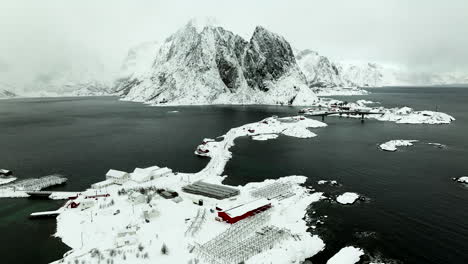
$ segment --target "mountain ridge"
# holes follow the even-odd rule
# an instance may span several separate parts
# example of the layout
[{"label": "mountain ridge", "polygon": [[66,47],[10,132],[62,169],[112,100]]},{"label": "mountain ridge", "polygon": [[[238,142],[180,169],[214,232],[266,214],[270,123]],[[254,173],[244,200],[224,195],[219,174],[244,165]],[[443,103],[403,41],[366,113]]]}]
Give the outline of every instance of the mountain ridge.
[{"label": "mountain ridge", "polygon": [[206,26],[202,29],[196,27],[190,22],[182,28],[165,40],[160,46],[151,66],[143,76],[122,78],[118,81],[115,91],[121,94],[125,100],[146,102],[159,105],[164,104],[303,104],[314,102],[317,98],[306,84],[305,77],[298,66],[290,44],[282,37],[260,26],[256,27],[249,41],[221,27],[215,26]]}]

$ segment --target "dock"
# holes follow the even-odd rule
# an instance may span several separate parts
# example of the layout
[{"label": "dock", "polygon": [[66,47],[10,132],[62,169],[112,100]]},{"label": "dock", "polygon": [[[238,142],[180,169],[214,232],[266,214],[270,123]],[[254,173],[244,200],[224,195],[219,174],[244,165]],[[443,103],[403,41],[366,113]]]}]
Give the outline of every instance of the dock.
[{"label": "dock", "polygon": [[29,198],[48,199],[57,199],[55,200],[62,199],[71,199],[76,198],[79,193],[79,192],[58,191],[57,191],[27,191],[26,194],[29,195]]},{"label": "dock", "polygon": [[58,216],[61,212],[60,210],[56,210],[54,211],[47,211],[41,212],[31,213],[29,217],[32,218],[45,218],[54,217]]}]

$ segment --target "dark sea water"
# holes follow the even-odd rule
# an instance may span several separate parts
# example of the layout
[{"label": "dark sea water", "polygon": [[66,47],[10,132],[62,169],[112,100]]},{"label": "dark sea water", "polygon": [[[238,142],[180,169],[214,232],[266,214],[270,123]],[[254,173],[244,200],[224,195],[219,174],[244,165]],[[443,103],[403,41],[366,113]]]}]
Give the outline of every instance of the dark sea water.
[{"label": "dark sea water", "polygon": [[[313,129],[318,136],[312,139],[299,139],[281,136],[277,139],[262,142],[240,137],[232,149],[233,158],[226,167],[227,183],[235,185],[295,174],[308,176],[308,184],[332,197],[348,190],[367,196],[368,201],[346,206],[326,201],[315,204],[308,212],[312,219],[324,219],[324,224],[311,231],[320,235],[327,245],[326,249],[312,259],[314,263],[323,263],[343,246],[352,245],[359,246],[372,255],[405,263],[468,263],[468,188],[453,182],[451,178],[468,174],[468,89],[454,88],[384,88],[373,90],[371,95],[339,98],[352,101],[360,98],[381,102],[385,106],[409,106],[419,109],[438,109],[458,119],[450,125],[406,125],[368,120],[363,124],[354,119],[340,118],[326,118],[327,128]],[[61,173],[69,177],[69,182],[56,190],[81,190],[102,179],[109,168],[132,170],[137,166],[162,165],[170,167],[177,171],[194,172],[204,167],[208,160],[194,156],[193,151],[203,138],[220,136],[229,129],[273,115],[285,116],[297,113],[298,108],[269,106],[149,107],[142,104],[118,101],[114,96],[113,97],[17,99],[0,101],[0,167],[11,169],[21,178],[36,177],[54,173]],[[26,217],[32,212],[55,209],[64,202],[22,199],[0,199],[0,253],[3,263],[47,263],[60,257],[69,249],[57,239],[51,238],[56,228],[54,219],[30,220]],[[394,153],[379,151],[377,145],[385,141],[400,138],[447,144],[446,150],[421,143]],[[318,186],[316,181],[321,179],[336,179],[342,184],[338,187]],[[176,109],[180,113],[168,113]]]}]

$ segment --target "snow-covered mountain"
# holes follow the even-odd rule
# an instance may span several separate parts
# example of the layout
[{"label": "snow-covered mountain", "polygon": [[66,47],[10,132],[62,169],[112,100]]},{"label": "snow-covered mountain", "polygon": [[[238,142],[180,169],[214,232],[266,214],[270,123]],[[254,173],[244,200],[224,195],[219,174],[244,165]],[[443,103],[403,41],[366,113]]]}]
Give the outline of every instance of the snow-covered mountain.
[{"label": "snow-covered mountain", "polygon": [[0,88],[0,99],[9,98],[17,97],[16,96],[16,94],[10,91],[3,89]]},{"label": "snow-covered mountain", "polygon": [[16,64],[13,62],[7,63],[6,60],[0,61],[0,89],[5,89],[21,97],[77,96],[100,95],[106,95],[110,93],[113,81],[113,77],[109,73],[108,69],[103,64],[96,54],[92,54],[87,52],[83,52],[63,57],[51,58],[43,65],[35,65],[38,63],[31,63],[31,68],[24,67],[27,63],[24,62]]},{"label": "snow-covered mountain", "polygon": [[387,83],[391,82],[391,72],[387,70],[382,66],[378,64],[374,63],[346,62],[339,62],[338,65],[340,76],[344,83],[349,86],[366,87],[377,87],[387,85]]},{"label": "snow-covered mountain", "polygon": [[48,69],[34,76],[32,80],[24,84],[21,93],[22,96],[44,97],[49,96],[80,96],[103,95],[109,94],[111,89],[111,79],[106,80],[104,77],[106,74],[103,66],[98,63],[93,62],[88,64],[85,61],[83,64],[75,62],[71,65],[64,65],[55,69]]},{"label": "snow-covered mountain", "polygon": [[393,86],[418,86],[457,84],[468,84],[468,73],[444,73],[422,72],[415,72],[403,67],[399,67],[392,65],[385,65],[376,63],[355,61],[335,61],[314,51],[309,50],[295,51],[298,64],[306,77],[309,87],[314,88],[355,87],[370,87]]},{"label": "snow-covered mountain", "polygon": [[307,80],[308,85],[311,87],[339,87],[348,86],[348,84],[343,78],[340,67],[341,66],[337,65],[328,58],[319,54],[318,52],[310,50],[305,50],[296,52],[296,57],[298,64],[305,75]]},{"label": "snow-covered mountain", "polygon": [[[198,104],[286,104],[303,105],[312,102],[317,98],[306,82],[306,78],[298,66],[290,44],[282,37],[262,27],[257,27],[249,41],[221,27],[208,24],[201,24],[192,20],[185,26],[172,35],[159,45],[148,48],[140,48],[129,53],[128,59],[124,63],[124,68],[133,70],[127,70],[117,82],[115,90],[128,100],[146,102],[154,104],[179,104],[183,105]],[[142,65],[137,67],[129,67],[125,65]],[[153,56],[151,60],[147,56]]]}]

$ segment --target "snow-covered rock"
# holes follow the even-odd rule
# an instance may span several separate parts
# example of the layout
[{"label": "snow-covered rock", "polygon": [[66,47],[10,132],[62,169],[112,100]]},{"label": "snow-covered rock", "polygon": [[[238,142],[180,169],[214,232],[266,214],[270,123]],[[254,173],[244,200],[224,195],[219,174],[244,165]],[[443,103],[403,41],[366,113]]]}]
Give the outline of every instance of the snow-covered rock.
[{"label": "snow-covered rock", "polygon": [[465,183],[468,184],[468,176],[463,176],[457,179],[457,181],[461,183]]},{"label": "snow-covered rock", "polygon": [[327,264],[352,264],[357,263],[360,259],[361,256],[364,255],[364,251],[362,249],[351,246],[349,246],[343,248],[331,258],[327,261]]},{"label": "snow-covered rock", "polygon": [[187,25],[176,32],[159,45],[151,47],[147,54],[154,54],[151,65],[144,60],[142,68],[138,67],[138,74],[127,73],[127,77],[120,79],[115,90],[123,94],[125,100],[147,102],[156,105],[228,104],[281,104],[304,105],[309,104],[317,99],[316,95],[308,88],[305,77],[297,64],[292,50],[288,42],[282,37],[258,25],[249,41],[221,27],[210,25],[200,26],[191,20]]},{"label": "snow-covered rock", "polygon": [[454,117],[445,113],[425,110],[423,111],[415,111],[407,106],[402,108],[396,108],[386,109],[382,108],[380,110],[385,114],[372,116],[369,118],[374,118],[381,121],[390,121],[403,124],[448,124],[455,120]]},{"label": "snow-covered rock", "polygon": [[335,186],[339,185],[337,181],[335,180],[320,180],[316,182],[320,185],[328,184],[334,186]]},{"label": "snow-covered rock", "polygon": [[404,146],[412,146],[414,142],[416,142],[419,140],[390,140],[390,141],[383,143],[379,145],[379,148],[385,151],[388,151],[393,152],[397,150],[397,147]]},{"label": "snow-covered rock", "polygon": [[360,197],[358,194],[351,192],[347,192],[338,196],[336,199],[337,202],[343,204],[352,204]]}]

